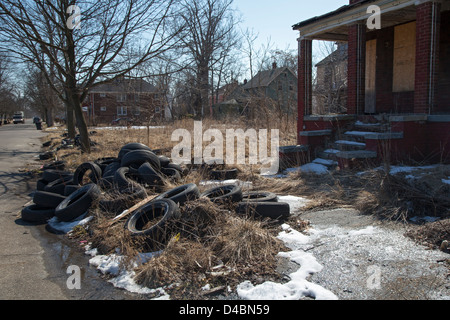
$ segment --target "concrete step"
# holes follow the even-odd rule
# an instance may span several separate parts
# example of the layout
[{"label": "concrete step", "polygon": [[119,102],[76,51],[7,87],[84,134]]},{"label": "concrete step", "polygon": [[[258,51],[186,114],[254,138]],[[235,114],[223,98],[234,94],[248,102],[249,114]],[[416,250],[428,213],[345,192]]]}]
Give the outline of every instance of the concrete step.
[{"label": "concrete step", "polygon": [[354,151],[343,151],[340,152],[335,155],[339,158],[346,159],[367,159],[376,158],[377,156],[377,152],[373,151],[361,150],[358,150]]},{"label": "concrete step", "polygon": [[339,140],[334,142],[335,148],[341,151],[350,151],[363,150],[366,148],[366,144],[365,143],[347,140]]},{"label": "concrete step", "polygon": [[336,154],[341,151],[337,149],[333,149],[331,148],[323,151],[319,152],[318,156],[323,159],[332,160],[336,161],[337,159]]},{"label": "concrete step", "polygon": [[338,163],[338,162],[333,160],[320,158],[317,158],[311,162],[313,163],[320,164],[325,166],[330,169],[333,169],[337,167]]},{"label": "concrete step", "polygon": [[354,126],[356,132],[357,131],[361,131],[380,132],[385,132],[390,129],[388,124],[378,123],[366,123],[359,121],[357,121]]}]

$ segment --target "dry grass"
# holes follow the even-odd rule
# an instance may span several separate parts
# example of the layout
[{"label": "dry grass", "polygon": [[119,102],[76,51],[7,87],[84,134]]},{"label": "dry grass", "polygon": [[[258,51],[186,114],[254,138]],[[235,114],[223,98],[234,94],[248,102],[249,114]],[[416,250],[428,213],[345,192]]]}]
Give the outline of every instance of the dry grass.
[{"label": "dry grass", "polygon": [[[182,217],[177,223],[179,236],[170,240],[161,254],[136,269],[136,281],[151,288],[176,283],[170,294],[175,298],[202,298],[200,287],[208,283],[218,288],[235,285],[242,279],[260,278],[277,279],[276,264],[276,253],[285,249],[276,237],[278,225],[240,217],[206,199],[187,202],[182,208]],[[360,176],[351,171],[339,171],[325,175],[313,175],[300,172],[291,174],[287,179],[266,178],[260,175],[258,166],[239,165],[238,180],[251,182],[252,190],[270,191],[280,195],[295,195],[310,198],[310,203],[304,211],[349,206],[357,208],[363,213],[377,216],[383,219],[406,221],[411,215],[429,215],[449,217],[449,189],[437,184],[434,188],[431,181],[439,180],[442,174],[450,176],[448,168],[434,176],[419,180],[413,186],[407,178],[387,175],[380,171],[372,171]],[[121,147],[128,142],[142,142],[154,149],[161,149],[163,154],[170,156],[170,149],[179,142],[171,142],[171,134],[177,127],[193,131],[193,121],[185,120],[146,130],[97,130],[90,138],[96,143],[91,154],[81,154],[78,149],[60,149],[57,153],[57,159],[66,159],[68,170],[74,170],[83,162],[105,157],[116,157]],[[115,214],[97,208],[91,211],[95,218],[89,227],[89,233],[81,232],[80,236],[91,242],[101,253],[108,254],[118,250],[130,260],[145,249],[145,240],[131,237],[124,227],[124,220],[111,226],[110,220]],[[194,183],[198,184],[207,177],[208,170],[203,170],[197,166],[192,166],[187,175],[178,184]],[[238,122],[230,125],[215,122],[203,121],[203,128],[218,128],[223,131],[231,126],[245,129],[247,124]],[[62,131],[54,131],[46,139],[52,141],[50,150],[60,145]],[[296,144],[294,135],[289,132],[279,132],[285,144]],[[302,230],[307,226],[296,217],[291,221]],[[162,190],[168,190],[176,186],[169,182]]]}]

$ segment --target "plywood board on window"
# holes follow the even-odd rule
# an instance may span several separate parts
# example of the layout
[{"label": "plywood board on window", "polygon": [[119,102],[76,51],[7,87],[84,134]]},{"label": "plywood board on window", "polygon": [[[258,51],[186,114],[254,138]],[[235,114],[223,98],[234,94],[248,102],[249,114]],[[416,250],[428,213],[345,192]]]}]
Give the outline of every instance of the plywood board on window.
[{"label": "plywood board on window", "polygon": [[416,21],[402,25],[396,26],[394,32],[394,50],[393,73],[393,92],[397,92],[414,91],[415,79],[415,70],[416,48]]}]

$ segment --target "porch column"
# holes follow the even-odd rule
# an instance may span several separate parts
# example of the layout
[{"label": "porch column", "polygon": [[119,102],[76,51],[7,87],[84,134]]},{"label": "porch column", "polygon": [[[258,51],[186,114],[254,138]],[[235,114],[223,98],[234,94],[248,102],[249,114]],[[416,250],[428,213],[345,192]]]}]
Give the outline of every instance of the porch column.
[{"label": "porch column", "polygon": [[348,62],[347,79],[348,83],[347,104],[347,114],[360,114],[364,112],[365,96],[365,75],[366,53],[366,24],[362,22],[349,26],[348,37]]},{"label": "porch column", "polygon": [[440,1],[434,0],[418,0],[416,8],[416,51],[415,74],[414,112],[414,113],[431,114],[435,103],[437,85],[439,54],[440,28],[440,15],[441,5]]},{"label": "porch column", "polygon": [[298,113],[297,130],[298,144],[301,144],[299,132],[303,131],[304,121],[304,116],[312,113],[312,40],[300,38],[298,40],[299,49],[298,78]]}]

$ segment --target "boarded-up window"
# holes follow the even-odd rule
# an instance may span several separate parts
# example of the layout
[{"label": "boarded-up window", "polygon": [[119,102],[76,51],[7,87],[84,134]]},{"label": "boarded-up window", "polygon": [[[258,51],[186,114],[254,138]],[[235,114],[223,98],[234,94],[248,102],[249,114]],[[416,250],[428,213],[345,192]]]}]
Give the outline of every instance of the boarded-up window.
[{"label": "boarded-up window", "polygon": [[412,22],[395,27],[394,36],[394,51],[393,74],[393,92],[414,91],[415,79],[415,69],[416,47],[416,22]]}]

